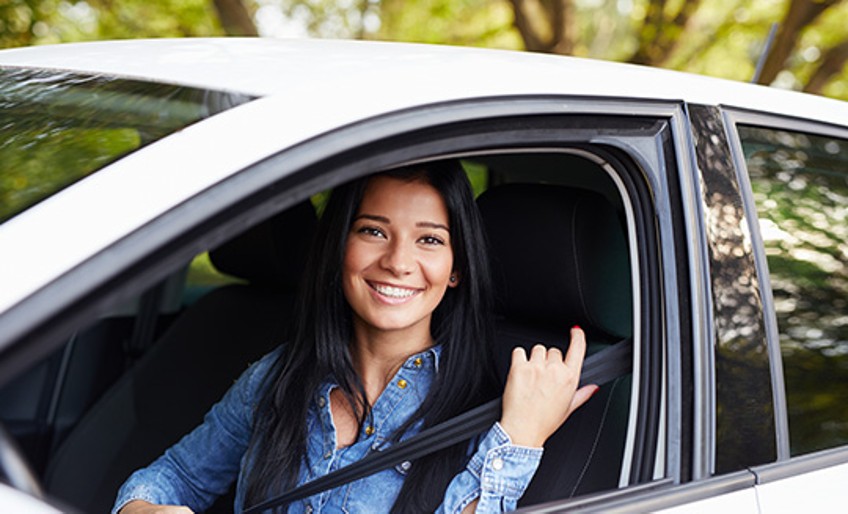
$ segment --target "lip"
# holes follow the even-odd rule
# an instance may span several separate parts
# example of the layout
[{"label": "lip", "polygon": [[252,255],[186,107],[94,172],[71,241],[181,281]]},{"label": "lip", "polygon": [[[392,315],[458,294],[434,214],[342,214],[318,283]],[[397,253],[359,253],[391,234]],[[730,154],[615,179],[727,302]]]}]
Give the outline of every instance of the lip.
[{"label": "lip", "polygon": [[[367,280],[365,281],[372,296],[377,300],[382,303],[390,305],[399,305],[407,303],[419,295],[424,289],[376,281],[371,281]],[[393,296],[388,293],[387,289],[400,290],[411,293],[406,296]]]}]

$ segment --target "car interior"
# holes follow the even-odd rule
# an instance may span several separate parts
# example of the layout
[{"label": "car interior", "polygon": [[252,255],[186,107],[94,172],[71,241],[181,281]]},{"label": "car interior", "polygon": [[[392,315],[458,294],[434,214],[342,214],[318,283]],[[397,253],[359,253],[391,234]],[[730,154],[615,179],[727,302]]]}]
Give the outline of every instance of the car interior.
[{"label": "car interior", "polygon": [[[108,512],[120,485],[134,469],[145,466],[196,425],[246,367],[286,339],[299,280],[318,218],[318,195],[275,215],[207,252],[221,285],[200,285],[185,281],[189,264],[113,312],[70,336],[60,349],[0,389],[0,420],[15,438],[51,496],[83,512]],[[471,178],[488,233],[496,287],[497,338],[492,349],[502,379],[506,377],[511,349],[520,344],[528,348],[538,342],[566,349],[569,327],[577,323],[585,329],[592,353],[634,336],[634,306],[633,245],[628,229],[623,195],[608,171],[583,150],[539,152],[506,152],[464,156],[463,162]],[[626,486],[627,440],[634,426],[632,376],[626,375],[604,385],[598,394],[548,440],[542,464],[520,504],[532,505]],[[231,512],[232,496],[221,498],[209,512]]]}]

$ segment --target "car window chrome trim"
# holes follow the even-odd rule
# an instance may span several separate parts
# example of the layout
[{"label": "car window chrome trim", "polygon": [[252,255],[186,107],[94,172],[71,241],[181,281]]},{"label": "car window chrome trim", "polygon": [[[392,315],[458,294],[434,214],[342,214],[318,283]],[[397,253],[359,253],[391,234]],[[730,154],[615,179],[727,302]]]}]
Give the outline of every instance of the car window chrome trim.
[{"label": "car window chrome trim", "polygon": [[630,513],[653,512],[689,504],[723,495],[749,490],[753,496],[757,477],[749,470],[743,470],[732,473],[684,484],[676,484],[671,477],[633,486],[626,489],[605,492],[594,495],[520,509],[516,513],[526,513],[543,514],[569,512],[592,513]]},{"label": "car window chrome trim", "polygon": [[848,445],[794,457],[781,461],[751,468],[757,479],[757,484],[764,484],[836,466],[848,464]]},{"label": "car window chrome trim", "polygon": [[848,139],[848,124],[842,125],[809,119],[800,119],[778,114],[766,113],[729,106],[720,106],[720,108],[733,123],[758,126],[780,130],[787,130],[844,139]]},{"label": "car window chrome trim", "polygon": [[692,310],[692,367],[694,386],[693,411],[693,444],[691,470],[691,480],[699,480],[710,476],[714,467],[715,429],[715,399],[714,392],[715,384],[713,346],[716,337],[712,286],[709,279],[710,275],[709,257],[707,251],[707,236],[703,223],[704,216],[702,200],[703,194],[688,109],[684,107],[673,128],[675,136],[674,143],[678,159],[679,174],[685,227],[687,234]]},{"label": "car window chrome trim", "polygon": [[[753,245],[753,254],[761,292],[772,383],[778,462],[790,458],[790,443],[787,401],[778,327],[770,275],[761,232],[759,226],[757,210],[748,173],[740,138],[736,128],[739,123],[746,123],[747,114],[723,110],[726,136],[729,143],[740,186],[748,228]],[[762,116],[755,117],[762,123]]]}]

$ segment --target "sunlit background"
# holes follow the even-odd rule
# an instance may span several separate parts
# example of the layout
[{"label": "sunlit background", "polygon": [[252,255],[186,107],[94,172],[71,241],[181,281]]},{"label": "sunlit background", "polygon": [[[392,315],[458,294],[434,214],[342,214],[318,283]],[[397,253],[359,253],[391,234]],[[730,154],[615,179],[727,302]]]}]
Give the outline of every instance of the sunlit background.
[{"label": "sunlit background", "polygon": [[0,48],[86,40],[154,37],[234,36],[342,38],[423,42],[548,52],[643,64],[751,82],[773,26],[775,36],[764,59],[758,82],[782,88],[801,90],[848,100],[848,0],[334,0],[0,0]]}]

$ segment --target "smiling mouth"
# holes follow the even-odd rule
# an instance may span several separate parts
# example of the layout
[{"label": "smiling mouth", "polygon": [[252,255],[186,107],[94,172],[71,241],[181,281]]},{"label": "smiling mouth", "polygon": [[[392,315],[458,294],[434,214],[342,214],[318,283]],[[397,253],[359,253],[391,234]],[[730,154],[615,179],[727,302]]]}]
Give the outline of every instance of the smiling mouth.
[{"label": "smiling mouth", "polygon": [[378,293],[383,296],[394,299],[404,299],[409,298],[418,293],[419,289],[406,288],[368,282],[368,285]]}]

